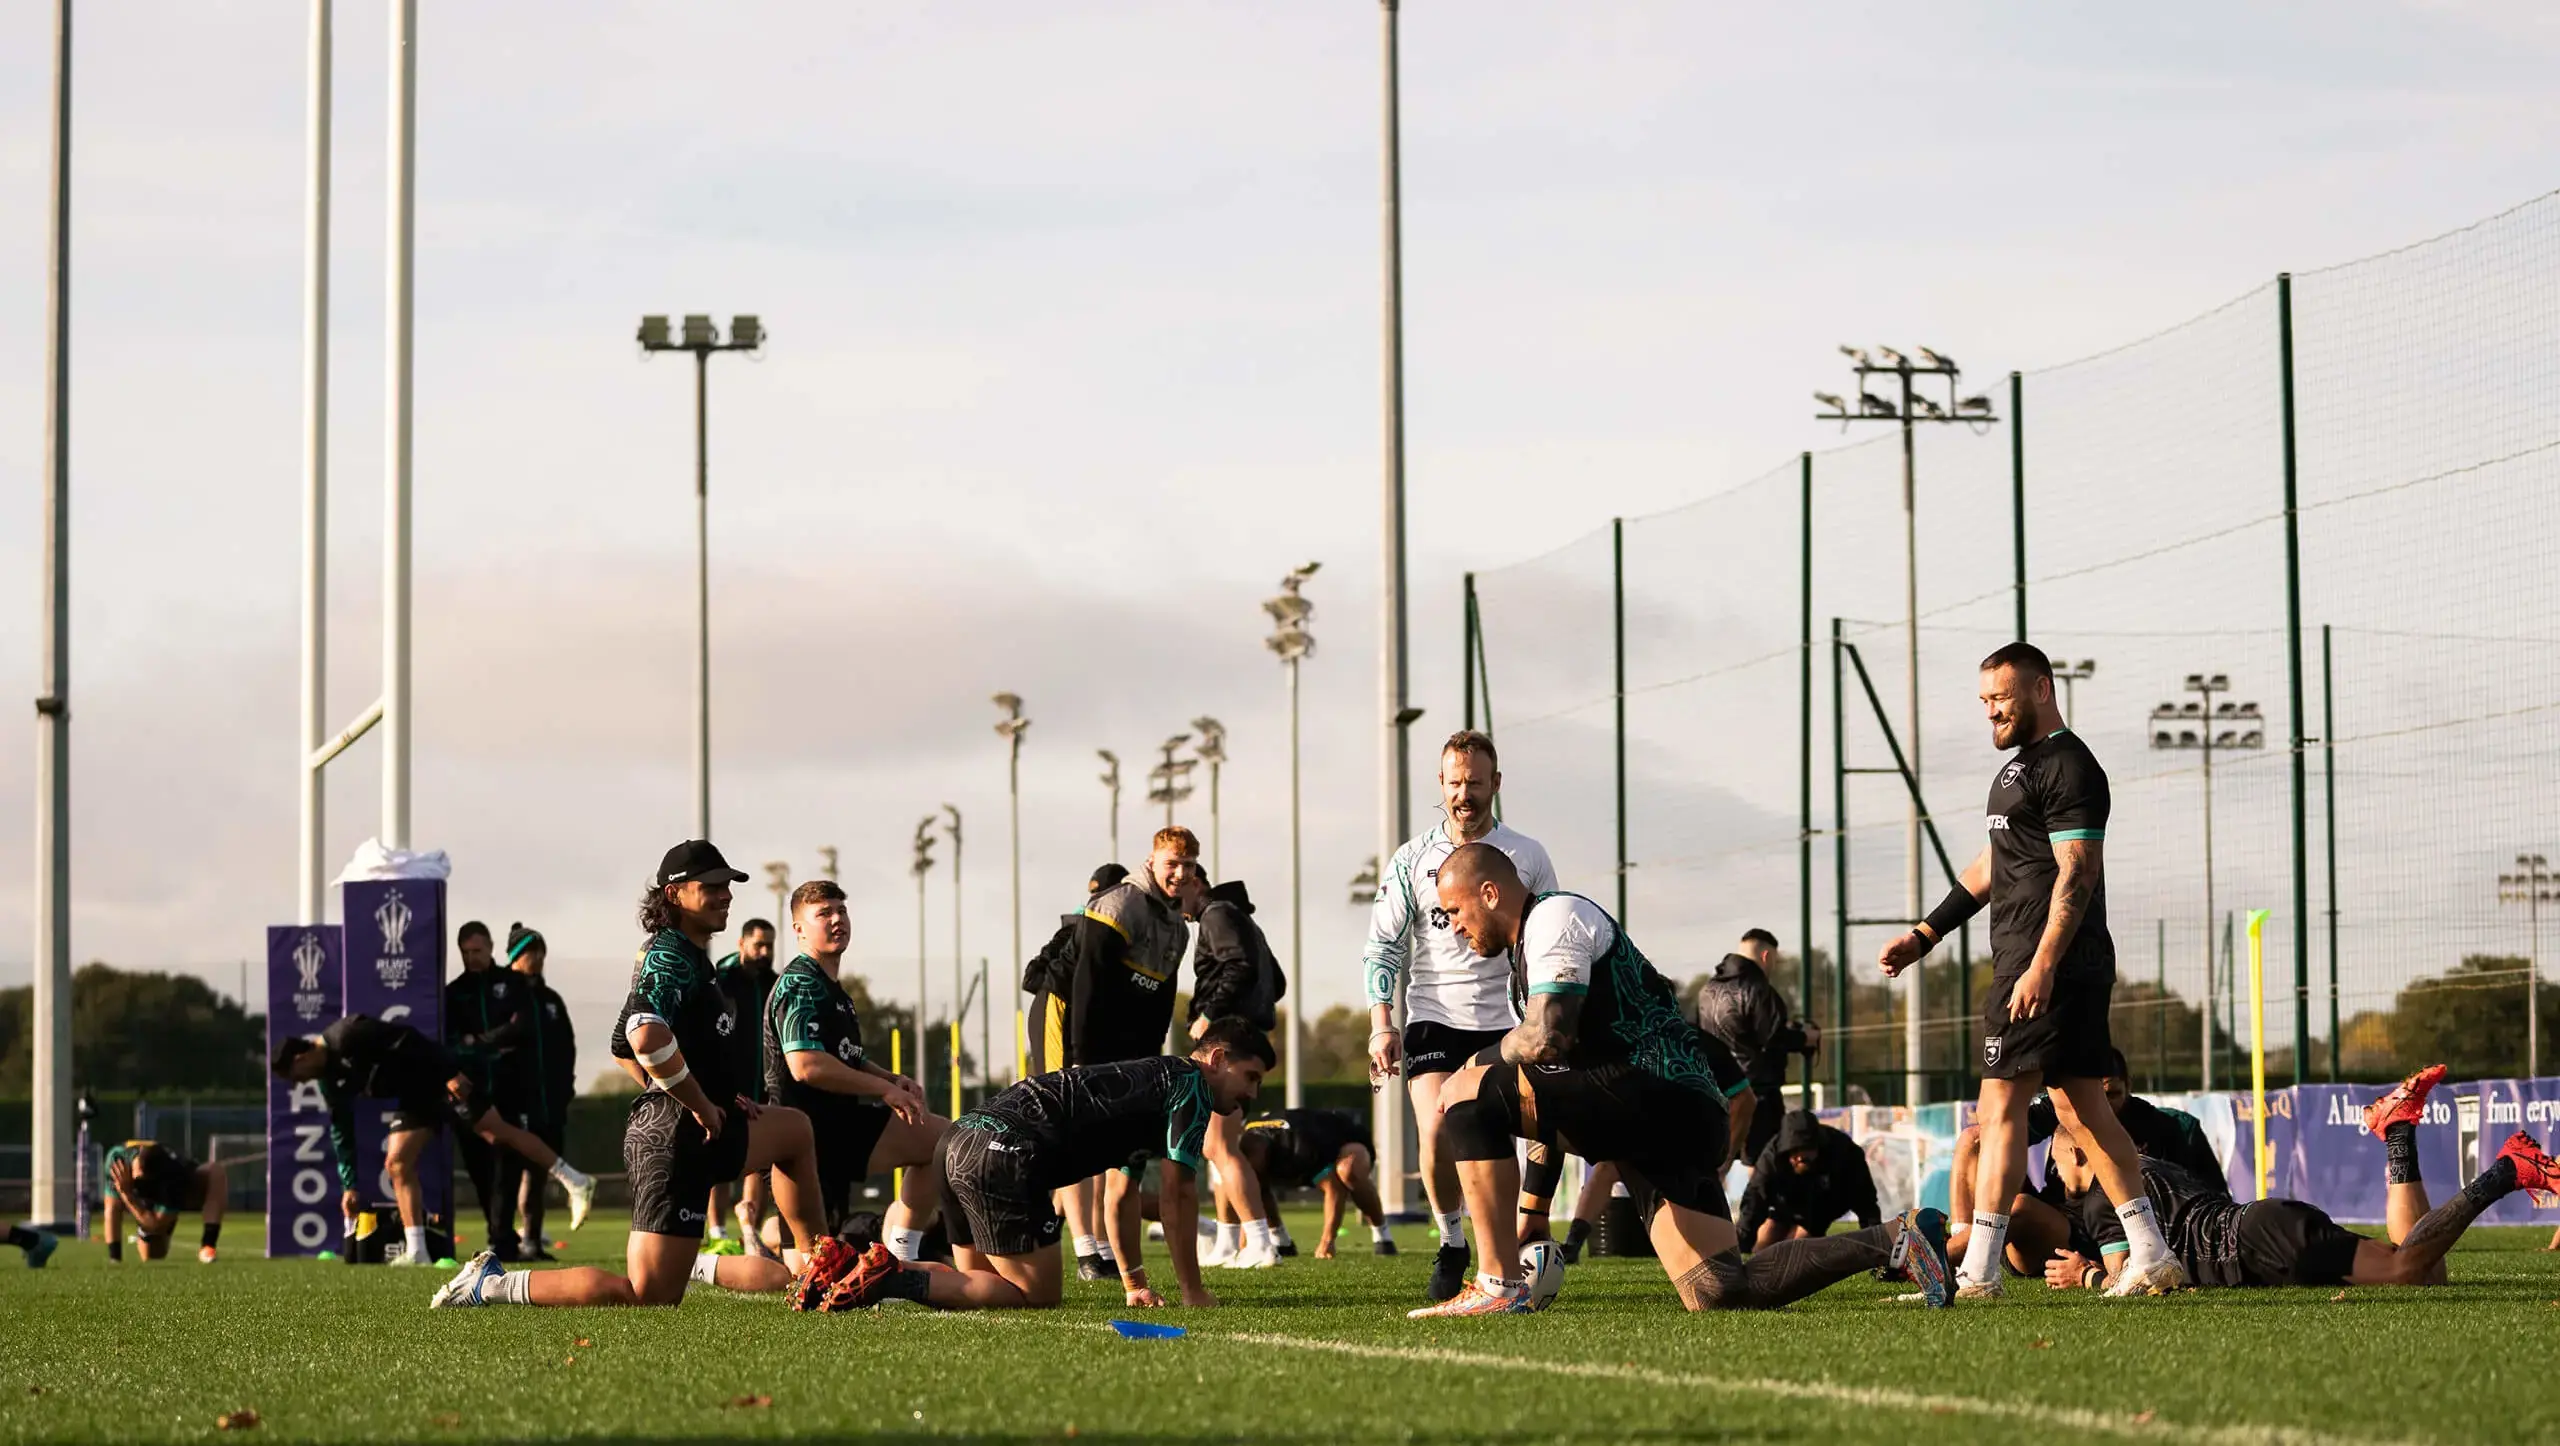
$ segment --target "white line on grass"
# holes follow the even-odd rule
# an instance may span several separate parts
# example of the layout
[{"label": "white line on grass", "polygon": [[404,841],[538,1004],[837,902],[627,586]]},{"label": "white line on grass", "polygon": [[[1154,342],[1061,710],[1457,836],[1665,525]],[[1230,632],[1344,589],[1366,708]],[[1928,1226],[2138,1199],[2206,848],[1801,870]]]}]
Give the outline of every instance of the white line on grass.
[{"label": "white line on grass", "polygon": [[1430,1347],[1395,1347],[1258,1332],[1193,1332],[1196,1338],[1372,1359],[1624,1381],[1665,1388],[1681,1388],[1822,1402],[1827,1404],[2020,1421],[2078,1431],[2106,1433],[2149,1441],[2189,1442],[2201,1446],[2388,1446],[2375,1438],[2340,1436],[2289,1427],[2257,1425],[2227,1426],[2189,1425],[2081,1409],[1824,1382],[1682,1373],[1629,1365],[1544,1360]]}]

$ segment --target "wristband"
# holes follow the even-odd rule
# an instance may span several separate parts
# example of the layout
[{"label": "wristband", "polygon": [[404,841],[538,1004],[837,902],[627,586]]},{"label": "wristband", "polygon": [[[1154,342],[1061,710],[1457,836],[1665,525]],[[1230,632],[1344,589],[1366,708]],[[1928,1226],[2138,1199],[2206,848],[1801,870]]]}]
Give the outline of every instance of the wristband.
[{"label": "wristband", "polygon": [[1960,883],[1951,888],[1948,894],[1926,917],[1924,921],[1936,938],[1942,940],[1961,927],[1983,907],[1983,901],[1975,897],[1968,888]]},{"label": "wristband", "polygon": [[1380,1037],[1397,1037],[1400,1032],[1391,1027],[1373,1030],[1368,1039],[1373,1042]]},{"label": "wristband", "polygon": [[1147,1289],[1147,1272],[1144,1266],[1133,1266],[1121,1272],[1121,1279],[1125,1290]]},{"label": "wristband", "polygon": [[2100,1267],[2094,1265],[2084,1266],[2081,1282],[2083,1288],[2092,1288],[2090,1277],[2094,1275],[2102,1275],[2103,1273]]}]

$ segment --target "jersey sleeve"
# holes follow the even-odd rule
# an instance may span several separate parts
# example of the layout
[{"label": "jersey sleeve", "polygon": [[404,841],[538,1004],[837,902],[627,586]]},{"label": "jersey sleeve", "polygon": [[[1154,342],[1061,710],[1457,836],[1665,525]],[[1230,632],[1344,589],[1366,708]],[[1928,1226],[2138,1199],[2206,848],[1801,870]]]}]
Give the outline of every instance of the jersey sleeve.
[{"label": "jersey sleeve", "polygon": [[1203,1166],[1205,1137],[1212,1112],[1205,1083],[1196,1068],[1183,1068],[1167,1105],[1167,1137],[1165,1158],[1198,1174]]},{"label": "jersey sleeve", "polygon": [[2112,801],[2104,772],[2082,747],[2056,750],[2051,765],[2043,771],[2041,809],[2050,842],[2076,841],[2103,842]]},{"label": "jersey sleeve", "polygon": [[772,1023],[778,1048],[784,1054],[827,1050],[820,1019],[826,1002],[823,992],[805,974],[786,974],[774,985],[771,1008]]},{"label": "jersey sleeve", "polygon": [[1516,947],[1521,958],[1527,993],[1533,996],[1551,994],[1587,995],[1595,963],[1604,945],[1592,907],[1568,895],[1554,901],[1555,907],[1531,911]]},{"label": "jersey sleeve", "polygon": [[1379,885],[1371,913],[1369,933],[1363,956],[1363,973],[1366,1002],[1373,1006],[1392,1003],[1398,977],[1407,968],[1412,953],[1416,904],[1412,884],[1419,850],[1412,841],[1397,849]]},{"label": "jersey sleeve", "polygon": [[671,947],[653,944],[644,958],[633,984],[624,1026],[625,1031],[640,1024],[654,1022],[673,1031],[673,1021],[682,1015],[687,993],[694,983],[693,971],[681,953]]}]

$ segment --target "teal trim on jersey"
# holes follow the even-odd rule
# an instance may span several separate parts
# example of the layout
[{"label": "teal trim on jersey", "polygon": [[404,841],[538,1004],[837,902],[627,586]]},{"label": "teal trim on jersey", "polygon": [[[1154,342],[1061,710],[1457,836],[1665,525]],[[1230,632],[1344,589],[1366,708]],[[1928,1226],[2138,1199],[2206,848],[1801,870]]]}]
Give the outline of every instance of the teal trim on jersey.
[{"label": "teal trim on jersey", "polygon": [[1209,1118],[1212,1113],[1201,1074],[1194,1068],[1185,1072],[1180,1086],[1167,1105],[1168,1136],[1166,1158],[1199,1174],[1204,1167],[1203,1148]]},{"label": "teal trim on jersey", "polygon": [[[1610,946],[1593,962],[1593,984],[1607,979],[1616,1017],[1606,1024],[1622,1045],[1630,1062],[1658,1078],[1713,1096],[1718,1089],[1697,1043],[1698,1031],[1680,1012],[1675,991],[1627,936],[1625,930],[1607,910],[1585,896],[1558,890],[1533,896],[1530,909],[1553,897],[1577,898],[1599,910],[1613,930]],[[1562,992],[1575,987],[1552,983],[1533,987],[1533,992]],[[1585,1012],[1581,1027],[1592,1028],[1591,1014]],[[1587,994],[1590,985],[1577,987]]]},{"label": "teal trim on jersey", "polygon": [[1528,993],[1532,995],[1552,994],[1587,995],[1589,991],[1588,985],[1561,981],[1544,981],[1530,986]]},{"label": "teal trim on jersey", "polygon": [[2105,837],[2105,829],[2077,829],[2057,831],[2048,835],[2049,841],[2053,842],[2076,841],[2103,841]]},{"label": "teal trim on jersey", "polygon": [[1747,1078],[1721,1091],[1723,1098],[1730,1101],[1749,1091],[1754,1087]]}]

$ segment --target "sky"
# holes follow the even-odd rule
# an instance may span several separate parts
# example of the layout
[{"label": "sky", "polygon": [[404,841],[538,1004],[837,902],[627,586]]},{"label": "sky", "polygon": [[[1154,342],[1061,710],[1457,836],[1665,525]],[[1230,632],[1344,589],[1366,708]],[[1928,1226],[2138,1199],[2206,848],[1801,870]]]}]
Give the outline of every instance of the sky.
[{"label": "sky", "polygon": [[[908,837],[946,802],[964,815],[960,954],[1009,975],[1004,751],[988,694],[1023,694],[1022,943],[1034,948],[1110,846],[1096,748],[1124,758],[1123,856],[1162,815],[1137,798],[1154,744],[1206,714],[1228,725],[1218,851],[1288,951],[1286,697],[1258,603],[1310,559],[1319,651],[1304,667],[1306,993],[1312,1006],[1356,1000],[1362,917],[1344,883],[1377,848],[1380,415],[1379,9],[1369,2],[535,7],[439,0],[423,14],[417,66],[415,840],[453,855],[455,915],[538,924],[593,1041],[620,993],[641,882],[691,817],[692,398],[682,362],[642,360],[630,338],[642,312],[759,313],[766,353],[712,367],[710,526],[717,841],[749,871],[840,847],[861,966],[884,996],[912,998],[918,916]],[[1986,382],[2156,332],[2266,281],[2440,232],[2553,188],[2560,23],[2528,6],[2451,3],[1770,6],[1409,0],[1401,16],[1407,487],[1416,738],[1456,726],[1459,577],[1727,486],[1838,436],[1810,421],[1806,393],[1839,384],[1841,340],[1925,338]],[[306,6],[203,2],[84,7],[76,40],[72,513],[74,958],[203,972],[225,990],[294,900]],[[386,7],[337,7],[332,339],[329,712],[348,721],[380,692]],[[36,691],[50,7],[23,0],[0,16],[0,508],[0,673]],[[0,830],[0,983],[27,977],[32,826]],[[375,831],[379,771],[370,739],[329,771],[329,858]],[[0,709],[0,816],[32,819],[33,713]],[[925,883],[932,1000],[952,990],[950,844]],[[1416,828],[1430,818],[1428,741],[1417,748]],[[1205,779],[1180,819],[1208,832]]]}]

